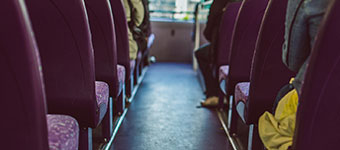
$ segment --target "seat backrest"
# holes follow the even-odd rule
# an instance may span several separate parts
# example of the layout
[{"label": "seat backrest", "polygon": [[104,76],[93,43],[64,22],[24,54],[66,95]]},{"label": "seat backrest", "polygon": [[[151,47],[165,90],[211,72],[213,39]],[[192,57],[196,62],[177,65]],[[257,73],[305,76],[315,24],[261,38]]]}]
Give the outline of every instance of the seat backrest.
[{"label": "seat backrest", "polygon": [[241,6],[241,2],[235,2],[233,3],[229,3],[227,7],[226,6],[226,10],[223,15],[222,20],[219,31],[218,40],[218,45],[216,55],[217,53],[217,64],[218,68],[223,65],[225,65],[229,64],[229,57],[231,41],[236,18],[240,7]]},{"label": "seat backrest", "polygon": [[263,16],[267,6],[268,0],[244,0],[240,8],[239,13],[236,20],[235,27],[233,33],[232,39],[231,50],[229,57],[229,64],[230,68],[229,73],[227,85],[227,92],[229,96],[234,93],[235,86],[238,82],[242,82],[244,81],[248,82],[250,79],[250,74],[252,59],[259,30]]},{"label": "seat backrest", "polygon": [[123,4],[121,0],[110,0],[112,11],[114,17],[116,36],[117,46],[118,64],[120,64],[124,66],[125,67],[126,75],[125,79],[128,80],[130,80],[130,65],[129,48],[128,29],[128,27],[125,12]]},{"label": "seat backrest", "polygon": [[110,2],[106,0],[85,0],[86,7],[88,15],[92,37],[93,48],[94,48],[95,63],[96,81],[102,81],[106,82],[109,86],[110,96],[114,97],[118,96],[119,84],[117,76],[117,54],[116,39],[114,23]]},{"label": "seat backrest", "polygon": [[2,120],[0,127],[2,130],[0,136],[1,141],[0,144],[1,149],[25,149],[44,150],[48,149],[48,145],[45,98],[38,52],[37,47],[35,43],[33,34],[23,0],[2,0],[0,7],[0,20],[2,20],[0,27],[0,93],[1,97],[0,104],[0,116]]},{"label": "seat backrest", "polygon": [[98,118],[95,90],[94,56],[89,27],[88,20],[83,0],[30,0],[26,2],[35,35],[38,45],[41,58],[46,88],[47,101],[49,113],[63,114],[67,114],[76,118],[81,126],[86,127],[96,127],[98,122]]},{"label": "seat backrest", "polygon": [[246,123],[250,124],[257,123],[259,116],[265,112],[263,111],[271,111],[273,103],[279,90],[286,84],[288,84],[290,79],[294,74],[290,71],[287,68],[283,63],[281,58],[282,54],[282,45],[284,41],[285,24],[285,20],[287,4],[288,0],[270,0],[268,4],[266,12],[264,16],[257,41],[255,52],[253,58],[253,62],[251,70],[249,97],[246,105],[247,109],[245,116]]},{"label": "seat backrest", "polygon": [[304,82],[302,86],[297,115],[296,127],[293,145],[293,149],[339,149],[340,137],[340,118],[339,120],[340,112],[339,110],[340,106],[340,96],[339,92],[340,86],[340,47],[339,43],[340,35],[340,28],[339,30],[340,22],[340,1],[333,0],[325,15],[324,25],[321,25],[320,31],[316,38],[309,65],[306,72]]}]

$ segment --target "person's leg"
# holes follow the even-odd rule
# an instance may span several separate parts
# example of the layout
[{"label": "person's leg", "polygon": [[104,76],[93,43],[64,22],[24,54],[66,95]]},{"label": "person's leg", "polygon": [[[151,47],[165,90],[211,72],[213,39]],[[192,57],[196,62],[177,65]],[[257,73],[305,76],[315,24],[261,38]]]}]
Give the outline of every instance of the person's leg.
[{"label": "person's leg", "polygon": [[197,51],[196,50],[195,55],[197,59],[199,66],[200,69],[203,75],[204,80],[206,88],[206,100],[203,102],[202,103],[203,106],[213,106],[217,105],[218,101],[217,94],[218,96],[218,82],[216,78],[213,75],[214,72],[210,57],[209,52],[211,47],[210,45],[206,45],[202,47]]},{"label": "person's leg", "polygon": [[208,44],[201,47],[200,48],[200,49],[195,52],[195,55],[197,59],[200,70],[202,72],[206,89],[205,93],[207,98],[208,97],[211,95],[210,93],[209,78],[210,75],[208,75],[212,73],[210,72],[209,71],[210,69],[209,64],[210,66],[209,58],[209,54],[210,44]]}]

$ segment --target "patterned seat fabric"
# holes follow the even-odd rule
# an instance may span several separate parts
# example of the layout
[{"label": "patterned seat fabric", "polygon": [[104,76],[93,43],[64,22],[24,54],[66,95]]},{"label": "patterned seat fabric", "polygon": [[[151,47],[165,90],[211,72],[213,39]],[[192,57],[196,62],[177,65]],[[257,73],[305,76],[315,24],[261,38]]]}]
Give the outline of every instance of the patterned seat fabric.
[{"label": "patterned seat fabric", "polygon": [[249,93],[250,82],[240,82],[242,83],[238,83],[235,88],[235,103],[236,105],[241,102],[243,102],[245,105],[248,99]]},{"label": "patterned seat fabric", "polygon": [[130,67],[132,73],[135,67],[136,63],[136,61],[134,60],[130,60]]},{"label": "patterned seat fabric", "polygon": [[237,112],[243,121],[244,123],[245,121],[245,116],[247,113],[247,109],[246,105],[248,100],[250,84],[250,82],[240,82],[242,83],[238,83],[235,87],[235,100],[236,108]]},{"label": "patterned seat fabric", "polygon": [[121,65],[117,65],[117,71],[118,77],[118,81],[123,84],[125,81],[125,74],[126,70],[125,72],[125,67]]},{"label": "patterned seat fabric", "polygon": [[121,65],[117,65],[117,73],[119,84],[119,92],[120,94],[123,89],[123,85],[125,84],[125,75],[126,71],[124,66]]},{"label": "patterned seat fabric", "polygon": [[101,123],[101,121],[106,113],[108,104],[109,96],[109,87],[107,83],[99,81],[94,82],[96,83],[96,98],[100,113],[99,123],[100,121]]},{"label": "patterned seat fabric", "polygon": [[78,122],[72,117],[65,115],[46,115],[47,120],[48,132],[49,149],[52,150],[77,150],[78,148],[79,127]]},{"label": "patterned seat fabric", "polygon": [[223,65],[225,66],[221,66],[219,69],[219,81],[221,82],[223,80],[227,79],[229,72],[229,65]]}]

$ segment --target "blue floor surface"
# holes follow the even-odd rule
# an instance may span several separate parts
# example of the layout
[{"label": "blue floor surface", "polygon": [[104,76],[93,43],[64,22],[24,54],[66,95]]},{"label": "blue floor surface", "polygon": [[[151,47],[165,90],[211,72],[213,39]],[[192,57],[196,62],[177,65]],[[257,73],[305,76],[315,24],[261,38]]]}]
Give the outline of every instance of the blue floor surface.
[{"label": "blue floor surface", "polygon": [[204,98],[203,93],[198,81],[195,73],[192,69],[192,66],[188,64],[164,63],[157,63],[150,66],[142,84],[134,99],[113,143],[112,150],[231,150],[227,137],[219,121],[215,110],[211,110],[204,108],[197,108],[201,99]]}]

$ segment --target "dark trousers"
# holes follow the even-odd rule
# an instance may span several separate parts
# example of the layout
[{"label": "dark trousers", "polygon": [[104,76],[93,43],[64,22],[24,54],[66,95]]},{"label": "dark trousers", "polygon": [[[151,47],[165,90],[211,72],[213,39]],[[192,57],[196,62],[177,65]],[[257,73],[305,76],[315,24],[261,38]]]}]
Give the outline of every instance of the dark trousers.
[{"label": "dark trousers", "polygon": [[204,78],[204,82],[206,87],[206,91],[205,93],[207,98],[214,96],[218,96],[218,92],[219,88],[218,78],[216,75],[216,66],[214,62],[214,60],[210,52],[211,46],[211,44],[206,44],[208,45],[204,45],[198,49],[195,53],[199,66]]}]

